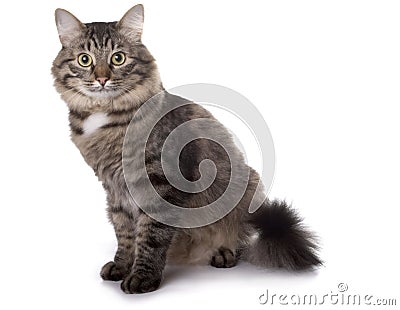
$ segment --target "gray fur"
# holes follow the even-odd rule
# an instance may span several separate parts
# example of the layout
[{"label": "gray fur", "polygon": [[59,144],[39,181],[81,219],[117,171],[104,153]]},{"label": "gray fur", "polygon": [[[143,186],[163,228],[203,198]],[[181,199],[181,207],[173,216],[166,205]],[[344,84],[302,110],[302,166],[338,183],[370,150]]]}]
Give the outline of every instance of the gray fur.
[{"label": "gray fur", "polygon": [[[130,194],[124,178],[122,163],[122,147],[129,123],[140,106],[151,97],[164,90],[159,75],[154,59],[140,40],[144,9],[139,5],[127,12],[120,22],[83,24],[71,14],[63,10],[56,10],[56,21],[63,47],[54,61],[52,69],[56,88],[70,109],[69,119],[71,130],[71,138],[80,151],[87,164],[92,168],[104,187],[107,197],[109,219],[114,226],[118,242],[118,249],[114,259],[103,267],[101,275],[104,280],[122,281],[121,288],[125,293],[138,293],[152,291],[159,287],[167,258],[171,263],[198,264],[210,264],[216,267],[233,267],[241,254],[242,258],[251,257],[255,263],[268,266],[268,259],[273,259],[264,250],[254,251],[252,238],[263,229],[251,222],[257,214],[250,215],[247,210],[259,180],[258,174],[251,168],[246,193],[234,209],[222,219],[210,225],[192,229],[177,229],[157,222],[141,211]],[[192,104],[175,110],[164,118],[154,134],[150,137],[147,150],[146,167],[151,173],[150,180],[163,198],[176,204],[188,208],[203,206],[217,199],[229,182],[229,159],[220,147],[204,139],[193,141],[182,153],[182,172],[187,179],[192,181],[198,178],[198,163],[205,158],[211,159],[218,168],[217,178],[211,188],[199,194],[183,194],[175,189],[166,181],[161,168],[159,155],[163,140],[175,127],[190,119],[203,118],[214,119],[210,113],[198,105]],[[248,169],[241,153],[236,148],[228,131],[221,124],[217,132],[235,152],[234,163]],[[106,120],[89,135],[85,130],[88,119],[96,113],[103,115]],[[117,68],[110,63],[111,54],[121,50],[126,54],[127,62]],[[76,58],[82,53],[87,53],[94,58],[94,64],[89,68],[80,67]],[[98,76],[107,76],[110,82],[108,89],[101,89],[95,83]],[[320,264],[319,259],[309,263],[304,261],[305,267]],[[313,244],[310,238],[309,244],[302,249],[306,252],[312,249]],[[297,268],[295,265],[285,266],[285,257],[280,257],[283,267]],[[142,122],[146,122],[152,115],[143,115]],[[135,127],[140,135],[140,123]],[[278,248],[274,251],[279,253],[279,242],[275,242]]]}]

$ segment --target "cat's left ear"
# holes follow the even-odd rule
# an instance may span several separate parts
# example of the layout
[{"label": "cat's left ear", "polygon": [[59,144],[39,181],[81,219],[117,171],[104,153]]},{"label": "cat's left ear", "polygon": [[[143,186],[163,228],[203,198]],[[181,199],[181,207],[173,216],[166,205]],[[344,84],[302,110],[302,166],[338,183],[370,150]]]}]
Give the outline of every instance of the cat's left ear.
[{"label": "cat's left ear", "polygon": [[72,40],[81,35],[85,27],[85,25],[80,22],[74,15],[67,11],[63,9],[57,9],[55,12],[55,16],[56,24],[60,40],[63,46],[69,46]]},{"label": "cat's left ear", "polygon": [[117,25],[121,32],[128,37],[132,39],[136,42],[140,42],[142,33],[144,17],[144,9],[143,5],[139,4],[130,9],[122,18]]}]

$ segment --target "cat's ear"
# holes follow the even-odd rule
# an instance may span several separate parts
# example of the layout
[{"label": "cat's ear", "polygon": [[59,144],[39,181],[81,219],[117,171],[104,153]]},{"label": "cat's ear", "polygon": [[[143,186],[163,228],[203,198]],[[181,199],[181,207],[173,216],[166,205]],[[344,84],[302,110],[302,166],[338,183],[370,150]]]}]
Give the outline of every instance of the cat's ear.
[{"label": "cat's ear", "polygon": [[55,12],[55,16],[56,24],[60,40],[63,46],[69,46],[72,40],[79,36],[82,32],[85,27],[85,25],[80,22],[74,15],[67,11],[63,9],[57,9]]},{"label": "cat's ear", "polygon": [[144,10],[143,5],[139,4],[130,9],[122,18],[118,23],[118,27],[123,34],[132,39],[136,42],[140,42],[142,33],[144,17]]}]

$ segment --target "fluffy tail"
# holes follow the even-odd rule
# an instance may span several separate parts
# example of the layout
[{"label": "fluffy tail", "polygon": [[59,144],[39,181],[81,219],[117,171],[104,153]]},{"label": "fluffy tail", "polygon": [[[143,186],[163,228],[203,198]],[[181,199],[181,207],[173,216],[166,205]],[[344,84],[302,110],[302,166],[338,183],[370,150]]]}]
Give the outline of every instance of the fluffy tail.
[{"label": "fluffy tail", "polygon": [[306,230],[302,224],[302,220],[295,210],[286,204],[286,202],[274,201],[266,203],[255,212],[250,215],[249,224],[255,228],[258,233],[257,237],[252,241],[247,249],[245,256],[247,261],[256,265],[268,267],[282,267],[287,269],[296,270],[309,269],[323,264],[317,255],[318,246],[312,233]]}]

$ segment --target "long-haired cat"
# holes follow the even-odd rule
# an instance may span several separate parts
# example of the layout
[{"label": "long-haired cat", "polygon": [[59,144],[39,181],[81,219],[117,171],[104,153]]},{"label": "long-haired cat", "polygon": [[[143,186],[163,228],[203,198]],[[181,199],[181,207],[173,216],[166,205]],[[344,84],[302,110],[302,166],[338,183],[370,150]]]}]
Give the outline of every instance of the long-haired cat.
[{"label": "long-haired cat", "polygon": [[[187,104],[171,111],[155,126],[154,133],[149,136],[145,165],[152,185],[165,201],[187,208],[197,208],[215,201],[226,189],[230,180],[231,161],[239,167],[249,169],[245,194],[225,217],[208,225],[191,228],[171,226],[156,220],[138,207],[128,188],[131,186],[144,196],[140,199],[150,205],[159,203],[147,194],[147,190],[139,179],[125,180],[122,157],[124,140],[129,124],[138,110],[147,100],[164,91],[154,59],[141,41],[143,21],[143,5],[135,5],[117,22],[82,23],[70,13],[61,9],[55,10],[56,23],[62,48],[53,63],[52,72],[55,79],[55,87],[69,108],[69,118],[72,140],[104,186],[107,196],[108,216],[115,229],[118,245],[114,260],[105,264],[101,271],[103,280],[122,281],[121,288],[126,293],[141,293],[156,290],[161,282],[163,270],[167,260],[175,263],[208,264],[218,268],[234,267],[239,258],[264,267],[281,267],[294,270],[309,269],[322,264],[316,253],[317,247],[312,235],[302,226],[301,219],[293,209],[284,202],[266,200],[256,212],[249,214],[248,208],[260,180],[258,174],[246,165],[242,155],[235,146],[228,131],[206,110],[194,103]],[[185,178],[193,182],[200,178],[199,165],[205,158],[211,160],[215,165],[217,171],[212,185],[201,193],[188,193],[175,189],[168,181],[163,172],[160,155],[164,140],[179,125],[193,119],[208,119],[216,122],[214,131],[234,155],[230,158],[225,151],[214,142],[201,138],[191,141],[182,151],[179,157],[179,166]],[[136,118],[134,138],[143,135],[140,130],[152,116],[151,112]],[[157,100],[161,106],[164,100],[186,100],[164,92],[164,96]],[[130,145],[133,155],[136,147]]]}]

